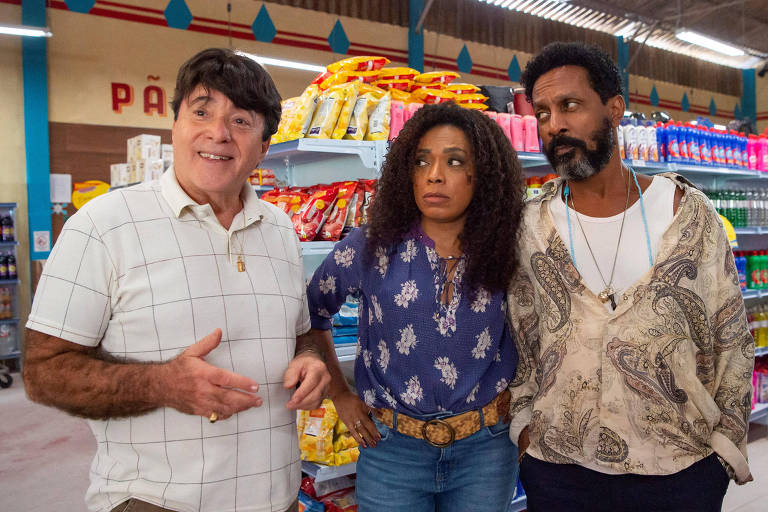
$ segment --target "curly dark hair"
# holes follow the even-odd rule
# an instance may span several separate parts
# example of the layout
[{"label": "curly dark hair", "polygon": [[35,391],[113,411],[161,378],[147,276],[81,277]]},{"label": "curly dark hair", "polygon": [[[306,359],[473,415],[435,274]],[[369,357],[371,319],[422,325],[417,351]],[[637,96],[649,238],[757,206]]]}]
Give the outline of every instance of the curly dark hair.
[{"label": "curly dark hair", "polygon": [[377,246],[384,246],[392,253],[421,216],[414,197],[412,179],[418,145],[425,133],[436,126],[451,125],[463,131],[471,146],[476,179],[474,195],[468,207],[465,225],[459,237],[463,253],[468,259],[463,287],[470,291],[484,288],[491,292],[504,291],[517,267],[517,249],[524,194],[521,165],[511,144],[500,127],[486,115],[450,102],[438,105],[424,105],[408,120],[392,144],[383,166],[377,192],[368,212],[368,236],[376,242],[366,244],[369,258]]},{"label": "curly dark hair", "polygon": [[531,102],[533,88],[537,80],[544,74],[556,68],[569,65],[583,67],[587,72],[590,85],[600,97],[604,105],[612,97],[623,94],[623,88],[620,74],[617,66],[606,52],[598,47],[576,42],[554,42],[544,47],[541,52],[528,62],[521,77],[521,83],[524,87],[527,100]]},{"label": "curly dark hair", "polygon": [[174,94],[171,105],[176,120],[182,100],[189,97],[198,85],[221,92],[231,100],[237,108],[255,112],[264,115],[264,130],[262,136],[264,141],[268,140],[277,130],[281,115],[281,98],[271,77],[262,66],[250,58],[227,48],[209,48],[198,53],[185,62],[178,71]]}]

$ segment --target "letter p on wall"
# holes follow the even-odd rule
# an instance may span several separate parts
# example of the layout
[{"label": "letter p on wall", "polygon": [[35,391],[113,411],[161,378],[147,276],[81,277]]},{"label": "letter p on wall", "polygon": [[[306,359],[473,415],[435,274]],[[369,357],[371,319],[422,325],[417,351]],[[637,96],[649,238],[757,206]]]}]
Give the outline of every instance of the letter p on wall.
[{"label": "letter p on wall", "polygon": [[128,84],[111,82],[112,104],[112,108],[115,113],[122,113],[122,108],[132,105],[134,100],[133,88]]}]

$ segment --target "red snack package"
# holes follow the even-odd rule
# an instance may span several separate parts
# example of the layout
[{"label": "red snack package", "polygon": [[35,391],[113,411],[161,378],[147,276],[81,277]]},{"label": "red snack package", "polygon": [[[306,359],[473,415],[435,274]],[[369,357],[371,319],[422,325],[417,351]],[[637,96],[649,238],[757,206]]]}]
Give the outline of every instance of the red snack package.
[{"label": "red snack package", "polygon": [[355,489],[346,489],[331,494],[321,499],[326,508],[326,512],[358,512],[358,507],[355,496]]},{"label": "red snack package", "polygon": [[338,192],[338,188],[334,186],[326,186],[318,188],[292,219],[296,233],[301,241],[309,241],[313,240],[321,228],[332,208]]},{"label": "red snack package", "polygon": [[359,183],[362,189],[362,193],[358,197],[358,201],[355,222],[356,227],[367,223],[367,210],[370,205],[376,190],[377,180],[373,179],[367,180],[359,180]]},{"label": "red snack package", "polygon": [[318,236],[318,240],[333,241],[339,241],[341,232],[345,225],[347,217],[347,213],[357,188],[357,182],[351,181],[333,184],[339,188],[334,206]]},{"label": "red snack package", "polygon": [[314,478],[309,476],[305,476],[301,481],[300,490],[307,494],[310,497],[316,499],[317,497],[314,487]]}]

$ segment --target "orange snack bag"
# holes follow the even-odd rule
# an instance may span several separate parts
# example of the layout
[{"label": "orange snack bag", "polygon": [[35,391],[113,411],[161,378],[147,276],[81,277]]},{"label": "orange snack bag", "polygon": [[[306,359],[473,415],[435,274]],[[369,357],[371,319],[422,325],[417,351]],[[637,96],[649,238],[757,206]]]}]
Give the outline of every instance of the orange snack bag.
[{"label": "orange snack bag", "polygon": [[331,186],[321,186],[315,191],[308,200],[292,218],[293,225],[300,241],[309,241],[314,240],[327,218],[333,207],[338,191],[337,187]]},{"label": "orange snack bag", "polygon": [[358,56],[344,59],[328,65],[327,70],[331,73],[336,73],[340,71],[373,71],[378,70],[390,62],[390,60],[381,56]]},{"label": "orange snack bag", "polygon": [[444,90],[424,89],[420,89],[411,93],[411,96],[416,99],[422,101],[426,104],[437,104],[455,100],[456,95],[450,91]]},{"label": "orange snack bag", "polygon": [[421,73],[414,69],[406,67],[394,67],[392,68],[381,68],[380,71],[379,80],[412,80]]},{"label": "orange snack bag", "polygon": [[444,84],[448,84],[460,76],[458,73],[447,71],[437,71],[433,72],[422,73],[414,78],[414,81],[421,83],[430,83],[439,82]]},{"label": "orange snack bag", "polygon": [[332,210],[325,222],[322,229],[317,237],[319,240],[332,241],[338,241],[340,237],[343,228],[344,228],[351,199],[354,195],[357,187],[357,182],[353,181],[334,183],[334,186],[338,186],[337,196]]},{"label": "orange snack bag", "polygon": [[460,83],[452,83],[448,85],[447,84],[446,89],[458,95],[475,93],[481,89],[479,87],[472,84]]}]

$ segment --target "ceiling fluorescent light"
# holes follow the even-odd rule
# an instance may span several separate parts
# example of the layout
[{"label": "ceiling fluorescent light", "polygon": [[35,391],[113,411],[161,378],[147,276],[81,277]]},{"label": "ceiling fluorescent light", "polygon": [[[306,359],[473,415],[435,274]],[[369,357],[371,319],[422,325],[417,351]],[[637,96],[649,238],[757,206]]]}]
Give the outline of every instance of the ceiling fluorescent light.
[{"label": "ceiling fluorescent light", "polygon": [[262,65],[267,66],[275,66],[316,72],[325,72],[327,67],[280,59],[270,58],[252,54],[246,52],[238,51],[237,53],[241,55],[252,59]]},{"label": "ceiling fluorescent light", "polygon": [[0,25],[0,34],[33,37],[51,37],[52,33],[47,27],[38,27],[18,25]]},{"label": "ceiling fluorescent light", "polygon": [[741,56],[745,54],[744,51],[736,47],[720,42],[698,33],[686,30],[681,30],[675,33],[677,38],[686,42],[700,46],[711,50],[720,53],[733,57]]}]

